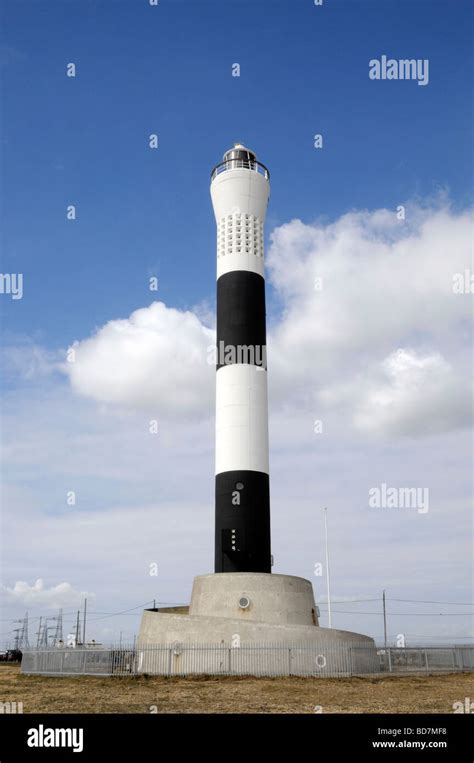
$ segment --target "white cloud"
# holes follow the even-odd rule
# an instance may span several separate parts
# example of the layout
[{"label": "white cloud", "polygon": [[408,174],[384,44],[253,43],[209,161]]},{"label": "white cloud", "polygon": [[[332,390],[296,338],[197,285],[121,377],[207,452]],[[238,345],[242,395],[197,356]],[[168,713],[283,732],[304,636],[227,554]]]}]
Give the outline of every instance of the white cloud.
[{"label": "white cloud", "polygon": [[[469,419],[469,401],[462,378],[466,376],[465,344],[469,339],[470,297],[453,293],[453,275],[470,267],[471,215],[454,213],[446,207],[431,210],[408,205],[404,222],[387,210],[350,212],[331,224],[306,225],[297,219],[274,230],[268,256],[268,275],[281,303],[281,315],[271,322],[268,345],[272,405],[316,407],[332,401],[339,389],[339,403],[346,406],[345,416],[361,432],[420,435],[465,426]],[[63,364],[74,391],[103,403],[146,411],[152,416],[185,420],[196,416],[210,419],[213,412],[213,366],[209,364],[209,348],[215,340],[207,302],[200,303],[194,312],[176,310],[158,301],[124,319],[111,320],[91,337],[75,344],[75,362]],[[399,347],[410,347],[404,365],[393,361]],[[352,387],[351,394],[344,394],[344,386]],[[315,288],[315,279],[320,279],[321,288]]]},{"label": "white cloud", "polygon": [[[11,587],[15,580],[32,580],[47,563],[48,581],[73,580],[75,589],[95,592],[97,604],[89,607],[88,636],[109,642],[104,626],[113,626],[116,639],[120,631],[136,633],[141,612],[102,620],[104,612],[118,612],[154,599],[166,602],[188,602],[193,576],[213,570],[213,432],[209,422],[177,422],[154,437],[143,432],[143,414],[116,416],[113,410],[99,416],[94,401],[75,399],[70,390],[50,388],[10,392],[3,439],[19,445],[5,460],[2,523],[3,538],[10,538],[3,550],[3,568]],[[320,506],[329,505],[333,598],[377,596],[385,584],[393,597],[468,601],[470,537],[469,435],[465,432],[434,437],[427,444],[414,441],[382,448],[347,431],[335,433],[329,419],[322,436],[315,436],[306,412],[271,411],[271,464],[272,548],[275,558],[274,572],[299,575],[312,580],[318,602],[325,593],[325,580],[314,576],[314,563],[324,561],[324,527]],[[376,512],[368,508],[368,487],[383,482],[395,485],[422,484],[430,487],[430,512],[426,515],[406,511]],[[381,634],[377,618],[357,617],[356,612],[368,610],[366,604],[354,604],[355,616],[338,614],[335,626]],[[45,604],[19,603],[9,598],[2,617],[20,618],[27,608],[31,617],[45,615]],[[415,633],[431,632],[431,618],[420,618],[420,623],[408,622]],[[76,506],[68,506],[64,498],[68,489],[76,490]],[[149,563],[158,564],[158,577],[150,576]],[[391,617],[392,632],[404,632],[402,627]],[[73,614],[64,629],[74,626]]]},{"label": "white cloud", "polygon": [[[469,213],[455,214],[448,209],[428,210],[407,207],[407,222],[397,220],[396,215],[386,210],[349,213],[330,225],[304,225],[299,219],[279,227],[273,233],[267,262],[270,278],[281,299],[283,317],[273,327],[269,344],[269,365],[281,395],[292,389],[298,395],[327,382],[347,380],[369,363],[388,355],[399,347],[421,344],[430,350],[442,351],[445,346],[453,356],[469,340],[467,329],[470,319],[470,300],[453,293],[453,275],[470,267],[472,225]],[[315,290],[315,281],[321,279],[321,290]]]},{"label": "white cloud", "polygon": [[[469,216],[445,209],[425,210],[407,207],[407,223],[386,210],[350,213],[329,225],[293,222],[275,229],[268,255],[268,279],[281,310],[269,317],[269,354],[272,538],[277,572],[312,578],[319,601],[325,592],[325,580],[314,576],[314,564],[324,560],[324,532],[320,507],[329,506],[333,594],[335,598],[377,596],[385,586],[392,597],[468,601],[470,578],[468,566],[472,492],[469,469],[470,440],[466,425],[471,339],[469,326],[472,297],[452,292],[452,275],[469,267]],[[4,483],[3,534],[11,540],[4,547],[4,568],[9,574],[7,594],[13,617],[23,615],[25,604],[41,616],[45,607],[57,608],[64,600],[51,589],[12,581],[34,580],[47,559],[48,580],[74,580],[76,588],[97,592],[97,615],[90,634],[99,637],[110,627],[136,632],[139,614],[101,620],[102,611],[120,611],[149,600],[186,601],[194,575],[212,569],[213,517],[213,447],[214,367],[207,364],[207,349],[215,339],[206,302],[191,311],[174,310],[156,302],[124,319],[113,320],[76,345],[76,363],[64,365],[70,385],[55,375],[57,356],[24,347],[14,364],[26,384],[10,385],[3,406]],[[373,511],[368,508],[368,488],[383,483],[403,486],[420,485],[430,487],[430,512]],[[339,614],[335,625],[381,635],[379,619]],[[440,618],[408,619],[410,631],[431,635],[439,626]],[[404,632],[403,618],[390,617],[392,632]],[[159,420],[158,435],[148,433],[149,417]],[[312,431],[315,418],[323,419],[323,434]],[[78,496],[74,507],[65,502],[70,489]],[[150,577],[149,563],[157,561],[159,577]],[[368,605],[355,603],[343,609],[364,611]],[[317,276],[324,278],[322,292],[313,288]],[[75,589],[75,609],[86,594]],[[460,617],[457,633],[468,633]]]},{"label": "white cloud", "polygon": [[127,319],[113,320],[98,330],[95,335],[74,345],[75,360],[64,364],[64,369],[69,375],[72,387],[76,392],[101,402],[148,410],[157,415],[183,418],[202,413],[207,402],[210,411],[212,396],[212,383],[214,367],[208,363],[208,348],[216,341],[214,332],[202,324],[192,312],[183,312],[166,306],[159,301],[136,311]]},{"label": "white cloud", "polygon": [[74,606],[82,604],[85,597],[89,599],[94,597],[94,594],[75,590],[70,583],[64,582],[46,589],[43,579],[38,578],[34,584],[30,586],[26,581],[17,581],[11,589],[6,586],[1,586],[2,591],[6,597],[7,601],[13,604],[20,604],[30,607],[42,606],[51,609]]},{"label": "white cloud", "polygon": [[24,381],[36,381],[51,374],[58,369],[59,353],[50,351],[41,346],[24,339],[20,342],[17,338],[16,344],[12,343],[3,345],[0,350],[4,372],[4,378],[20,379]]},{"label": "white cloud", "polygon": [[321,392],[321,398],[332,405],[349,402],[354,412],[354,425],[359,431],[380,435],[403,435],[418,436],[453,430],[470,426],[472,422],[472,409],[469,382],[456,374],[450,364],[438,353],[423,355],[409,349],[399,349],[349,384],[328,388]]}]

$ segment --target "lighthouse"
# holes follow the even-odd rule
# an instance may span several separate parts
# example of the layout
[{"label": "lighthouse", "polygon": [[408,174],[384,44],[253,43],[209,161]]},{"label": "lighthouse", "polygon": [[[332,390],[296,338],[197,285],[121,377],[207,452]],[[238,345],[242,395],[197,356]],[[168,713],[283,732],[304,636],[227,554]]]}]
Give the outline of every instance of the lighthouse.
[{"label": "lighthouse", "polygon": [[[216,422],[215,445],[215,555],[214,572],[195,575],[189,605],[144,610],[137,643],[140,671],[146,673],[180,674],[184,670],[199,673],[225,672],[223,653],[229,671],[234,674],[282,674],[321,675],[322,665],[334,675],[345,675],[347,671],[370,672],[377,663],[375,644],[371,638],[357,633],[320,627],[311,580],[273,572],[270,539],[270,501],[264,253],[264,226],[270,191],[269,172],[252,150],[239,143],[228,150],[212,171],[210,190],[217,230]],[[154,659],[154,650],[147,651],[147,645],[173,645],[165,661]]]},{"label": "lighthouse", "polygon": [[217,315],[216,338],[215,548],[215,572],[271,572],[269,463],[264,256],[264,225],[270,190],[269,173],[266,167],[258,161],[255,152],[237,143],[223,155],[223,161],[212,169],[210,189],[217,230]]}]

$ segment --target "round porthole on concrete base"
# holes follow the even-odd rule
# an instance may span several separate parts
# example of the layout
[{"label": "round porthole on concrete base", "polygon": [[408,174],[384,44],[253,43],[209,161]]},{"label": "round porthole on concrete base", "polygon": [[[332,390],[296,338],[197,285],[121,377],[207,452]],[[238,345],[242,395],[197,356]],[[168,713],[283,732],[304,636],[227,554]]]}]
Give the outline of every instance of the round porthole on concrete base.
[{"label": "round porthole on concrete base", "polygon": [[246,596],[241,596],[239,600],[239,606],[241,609],[245,609],[249,608],[250,604],[250,599]]}]

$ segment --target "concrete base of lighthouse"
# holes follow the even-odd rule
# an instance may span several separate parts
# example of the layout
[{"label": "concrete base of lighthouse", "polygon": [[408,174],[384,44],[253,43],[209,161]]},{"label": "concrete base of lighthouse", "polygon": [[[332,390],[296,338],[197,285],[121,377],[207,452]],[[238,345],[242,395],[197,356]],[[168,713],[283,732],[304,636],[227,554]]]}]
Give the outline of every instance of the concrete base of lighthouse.
[{"label": "concrete base of lighthouse", "polygon": [[[319,627],[311,582],[295,576],[264,573],[217,573],[195,577],[188,614],[179,614],[172,611],[144,610],[137,643],[139,670],[144,673],[165,674],[200,673],[266,674],[327,675],[346,675],[371,672],[377,669],[376,647],[372,638],[357,633]],[[169,646],[157,660],[157,650],[146,648],[157,645]],[[200,648],[198,660],[191,648],[194,644]]]}]

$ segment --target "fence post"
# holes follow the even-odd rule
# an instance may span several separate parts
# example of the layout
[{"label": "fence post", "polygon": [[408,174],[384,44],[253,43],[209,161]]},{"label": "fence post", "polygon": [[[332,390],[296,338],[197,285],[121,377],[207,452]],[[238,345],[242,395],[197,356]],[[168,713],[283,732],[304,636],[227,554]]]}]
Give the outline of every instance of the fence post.
[{"label": "fence post", "polygon": [[169,651],[168,670],[168,674],[171,675],[172,673],[172,647],[169,647]]},{"label": "fence post", "polygon": [[288,675],[291,676],[292,672],[292,662],[291,647],[289,647],[288,650]]},{"label": "fence post", "polygon": [[428,655],[427,649],[424,649],[425,663],[426,672],[428,672],[429,668],[429,664]]},{"label": "fence post", "polygon": [[391,653],[390,647],[388,647],[387,650],[388,665],[388,669],[390,673],[392,672],[392,668]]}]

